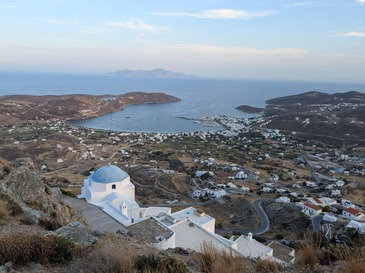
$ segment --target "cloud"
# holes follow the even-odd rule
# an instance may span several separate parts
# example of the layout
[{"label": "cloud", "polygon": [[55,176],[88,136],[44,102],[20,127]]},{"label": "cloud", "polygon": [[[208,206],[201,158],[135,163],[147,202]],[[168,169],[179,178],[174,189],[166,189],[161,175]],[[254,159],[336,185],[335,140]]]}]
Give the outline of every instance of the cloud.
[{"label": "cloud", "polygon": [[56,24],[68,26],[74,26],[79,24],[78,20],[70,20],[58,19],[54,19],[48,18],[50,19],[41,19],[42,21],[53,24]]},{"label": "cloud", "polygon": [[302,2],[285,5],[288,7],[313,7],[318,5],[319,3],[315,1],[310,1],[312,2]]},{"label": "cloud", "polygon": [[365,37],[365,32],[349,31],[351,32],[337,33],[333,34],[333,37]]},{"label": "cloud", "polygon": [[361,4],[365,4],[365,0],[356,0],[357,3]]},{"label": "cloud", "polygon": [[22,4],[18,3],[13,3],[15,4],[8,5],[8,8],[13,9],[19,8],[18,7]]},{"label": "cloud", "polygon": [[232,19],[243,19],[245,20],[260,17],[270,16],[271,15],[276,14],[276,12],[271,10],[255,11],[238,10],[228,9],[211,9],[198,13],[178,12],[158,13],[154,13],[154,15],[160,16],[183,17],[189,17],[205,19],[223,19],[227,20]]},{"label": "cloud", "polygon": [[167,31],[170,29],[166,27],[149,24],[147,23],[142,19],[135,18],[124,22],[110,21],[104,24],[104,25],[112,27],[120,27],[129,29],[142,31],[149,32],[160,32]]}]

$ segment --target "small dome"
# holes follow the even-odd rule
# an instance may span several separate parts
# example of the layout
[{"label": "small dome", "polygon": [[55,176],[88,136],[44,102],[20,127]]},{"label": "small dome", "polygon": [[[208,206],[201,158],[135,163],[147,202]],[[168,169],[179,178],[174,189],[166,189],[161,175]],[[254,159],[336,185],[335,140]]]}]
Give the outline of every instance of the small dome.
[{"label": "small dome", "polygon": [[127,173],[122,170],[118,167],[113,165],[106,165],[100,168],[91,175],[89,176],[89,180],[92,182],[103,183],[105,184],[110,183],[119,182],[129,177]]}]

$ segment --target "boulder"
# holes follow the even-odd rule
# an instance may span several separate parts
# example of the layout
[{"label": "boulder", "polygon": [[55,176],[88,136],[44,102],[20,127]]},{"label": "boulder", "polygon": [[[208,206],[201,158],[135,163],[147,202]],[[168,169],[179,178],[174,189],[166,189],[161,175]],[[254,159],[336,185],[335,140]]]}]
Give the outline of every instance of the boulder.
[{"label": "boulder", "polygon": [[55,233],[59,236],[65,237],[73,242],[78,245],[85,247],[89,246],[93,244],[97,241],[97,239],[92,233],[89,228],[80,222],[76,221],[71,223],[56,230]]},{"label": "boulder", "polygon": [[18,168],[16,167],[24,166],[30,169],[34,169],[34,165],[35,167],[33,160],[29,157],[25,157],[23,158],[18,158],[13,161],[12,166]]}]

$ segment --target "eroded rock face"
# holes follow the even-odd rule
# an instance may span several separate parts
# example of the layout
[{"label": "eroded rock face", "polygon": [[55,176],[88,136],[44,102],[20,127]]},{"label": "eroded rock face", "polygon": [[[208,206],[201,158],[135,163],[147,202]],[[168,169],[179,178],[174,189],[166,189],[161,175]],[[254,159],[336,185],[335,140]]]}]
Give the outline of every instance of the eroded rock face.
[{"label": "eroded rock face", "polygon": [[69,223],[69,224],[58,229],[54,232],[59,236],[64,237],[70,240],[76,244],[82,246],[80,247],[85,247],[89,246],[93,244],[97,241],[97,239],[92,233],[89,228],[80,222],[76,221],[76,222]]},{"label": "eroded rock face", "polygon": [[76,220],[77,216],[74,210],[52,198],[50,190],[33,171],[30,170],[26,167],[22,166],[16,169],[15,169],[2,181],[0,181],[0,191],[12,197],[19,205],[23,207],[24,211],[29,211],[30,208],[37,211],[41,211],[40,215],[45,215],[60,226],[67,224],[72,221]]}]

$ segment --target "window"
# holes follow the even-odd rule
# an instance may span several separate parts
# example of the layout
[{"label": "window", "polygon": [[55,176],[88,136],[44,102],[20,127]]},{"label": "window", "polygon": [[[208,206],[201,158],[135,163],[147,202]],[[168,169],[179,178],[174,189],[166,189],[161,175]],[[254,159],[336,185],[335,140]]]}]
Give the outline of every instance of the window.
[{"label": "window", "polygon": [[113,184],[112,187],[113,190],[117,189],[116,188],[116,184]]}]

